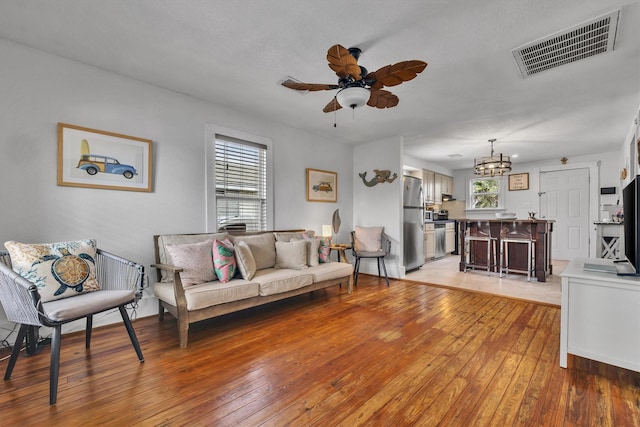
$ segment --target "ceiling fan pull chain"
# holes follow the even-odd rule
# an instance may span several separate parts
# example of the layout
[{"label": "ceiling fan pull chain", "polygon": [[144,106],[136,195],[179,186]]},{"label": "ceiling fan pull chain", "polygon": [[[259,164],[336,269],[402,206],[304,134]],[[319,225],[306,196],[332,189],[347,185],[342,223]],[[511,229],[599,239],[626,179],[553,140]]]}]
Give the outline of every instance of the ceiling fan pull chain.
[{"label": "ceiling fan pull chain", "polygon": [[335,95],[333,100],[334,104],[334,110],[333,108],[334,116],[334,128],[338,127],[337,126],[336,121],[337,115],[336,111],[337,111],[335,107],[336,107],[336,103],[337,101]]}]

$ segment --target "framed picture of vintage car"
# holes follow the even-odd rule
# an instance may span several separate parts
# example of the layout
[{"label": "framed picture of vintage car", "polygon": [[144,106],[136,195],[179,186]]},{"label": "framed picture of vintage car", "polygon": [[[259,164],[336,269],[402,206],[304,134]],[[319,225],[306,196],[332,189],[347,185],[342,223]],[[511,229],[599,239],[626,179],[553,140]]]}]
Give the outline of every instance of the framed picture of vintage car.
[{"label": "framed picture of vintage car", "polygon": [[306,200],[313,202],[337,202],[337,173],[335,172],[306,168]]},{"label": "framed picture of vintage car", "polygon": [[58,123],[58,170],[57,185],[64,186],[147,192],[151,192],[152,162],[152,140],[61,123]]}]

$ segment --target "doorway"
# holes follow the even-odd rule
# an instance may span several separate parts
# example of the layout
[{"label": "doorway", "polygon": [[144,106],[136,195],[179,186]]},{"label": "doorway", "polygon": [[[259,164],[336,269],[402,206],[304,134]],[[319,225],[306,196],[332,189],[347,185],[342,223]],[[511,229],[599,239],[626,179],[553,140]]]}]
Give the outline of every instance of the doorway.
[{"label": "doorway", "polygon": [[553,259],[570,260],[577,257],[589,257],[590,229],[589,225],[590,213],[590,169],[585,167],[576,169],[547,171],[540,171],[539,200],[541,219],[554,220],[553,228],[552,247]]}]

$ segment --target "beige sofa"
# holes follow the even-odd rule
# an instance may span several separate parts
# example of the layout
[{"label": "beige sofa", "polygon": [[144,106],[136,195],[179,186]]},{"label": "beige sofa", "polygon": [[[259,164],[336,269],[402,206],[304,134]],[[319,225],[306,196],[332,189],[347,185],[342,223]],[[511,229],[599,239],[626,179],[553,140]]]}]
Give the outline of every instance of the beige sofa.
[{"label": "beige sofa", "polygon": [[[291,253],[292,248],[300,248],[304,230],[290,231],[234,234],[224,233],[183,234],[160,235],[154,236],[156,264],[152,265],[158,272],[158,280],[153,286],[153,291],[159,302],[159,317],[163,319],[165,310],[172,314],[178,321],[179,344],[182,349],[187,347],[189,325],[194,322],[283,299],[336,285],[344,285],[350,294],[353,286],[353,269],[350,263],[340,262],[317,263],[317,246],[313,247],[314,243],[307,241],[305,245],[304,265],[294,265],[294,268],[281,268],[288,265],[288,260],[282,257]],[[242,271],[242,278],[239,273],[226,283],[216,280],[184,286],[185,270],[171,263],[175,256],[175,246],[169,246],[170,254],[167,245],[178,245],[182,248],[191,247],[206,241],[223,240],[227,238],[232,241],[236,249],[235,256],[239,266],[247,266],[246,254],[255,262],[255,273]],[[296,253],[291,258],[299,259]]]}]

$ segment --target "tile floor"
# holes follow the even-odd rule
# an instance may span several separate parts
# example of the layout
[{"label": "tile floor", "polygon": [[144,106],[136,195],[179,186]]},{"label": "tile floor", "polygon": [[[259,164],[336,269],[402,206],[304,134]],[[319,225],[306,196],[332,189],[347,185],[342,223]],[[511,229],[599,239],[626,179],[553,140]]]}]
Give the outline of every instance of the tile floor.
[{"label": "tile floor", "polygon": [[559,275],[567,265],[569,261],[556,260],[552,262],[554,274],[548,277],[546,282],[539,282],[535,279],[528,283],[525,275],[515,274],[504,275],[501,279],[497,273],[476,270],[465,273],[459,271],[459,265],[460,257],[456,255],[451,255],[440,259],[428,262],[419,269],[407,273],[403,279],[430,283],[447,287],[468,289],[474,291],[488,293],[560,306],[561,300],[561,279]]}]

